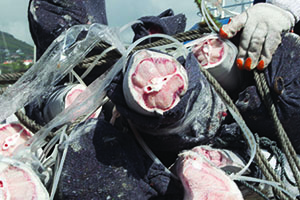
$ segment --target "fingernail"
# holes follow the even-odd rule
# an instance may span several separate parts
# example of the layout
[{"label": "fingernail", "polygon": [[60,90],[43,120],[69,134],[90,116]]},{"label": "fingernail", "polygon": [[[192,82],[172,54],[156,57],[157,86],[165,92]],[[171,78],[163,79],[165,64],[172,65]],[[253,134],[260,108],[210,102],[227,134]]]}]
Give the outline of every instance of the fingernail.
[{"label": "fingernail", "polygon": [[227,32],[226,34],[222,28],[221,28],[219,32],[219,34],[222,38],[227,39],[228,39],[228,37]]},{"label": "fingernail", "polygon": [[264,68],[264,61],[262,60],[260,60],[257,66],[258,71],[259,70],[263,70]]},{"label": "fingernail", "polygon": [[243,60],[239,58],[239,59],[236,60],[237,67],[241,70],[243,69]]},{"label": "fingernail", "polygon": [[252,59],[249,57],[248,57],[245,62],[244,68],[249,71],[251,70]]},{"label": "fingernail", "polygon": [[231,21],[231,18],[229,18],[228,25]]}]

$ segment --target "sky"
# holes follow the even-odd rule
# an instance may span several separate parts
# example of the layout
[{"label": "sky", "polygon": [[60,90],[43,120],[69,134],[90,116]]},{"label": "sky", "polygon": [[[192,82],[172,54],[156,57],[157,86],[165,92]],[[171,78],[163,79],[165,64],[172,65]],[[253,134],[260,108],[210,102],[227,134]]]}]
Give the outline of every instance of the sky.
[{"label": "sky", "polygon": [[[159,14],[169,8],[172,8],[175,14],[182,13],[186,15],[187,19],[187,30],[200,20],[200,18],[197,14],[199,10],[194,0],[181,0],[183,1],[175,0],[116,0],[106,0],[106,9],[109,26],[116,27],[120,27],[137,19],[144,16],[155,16]],[[11,34],[16,38],[26,42],[27,43],[33,45],[33,42],[30,35],[28,22],[27,15],[27,11],[29,0],[0,0],[0,31],[7,32]],[[235,1],[237,0],[230,0]]]},{"label": "sky", "polygon": [[13,34],[16,38],[26,42],[30,44],[33,44],[29,31],[27,17],[27,11],[28,1],[26,0],[0,0],[0,31],[9,32],[7,33]]}]

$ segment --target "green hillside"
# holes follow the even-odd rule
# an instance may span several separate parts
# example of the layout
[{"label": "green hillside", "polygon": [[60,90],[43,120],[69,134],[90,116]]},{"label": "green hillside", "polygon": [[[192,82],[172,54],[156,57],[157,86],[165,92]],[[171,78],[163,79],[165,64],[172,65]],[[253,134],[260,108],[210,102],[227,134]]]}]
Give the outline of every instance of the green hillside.
[{"label": "green hillside", "polygon": [[4,63],[3,62],[8,60],[17,61],[27,59],[33,59],[33,46],[30,45],[22,41],[17,39],[12,35],[5,32],[1,32],[0,30],[0,63]]}]

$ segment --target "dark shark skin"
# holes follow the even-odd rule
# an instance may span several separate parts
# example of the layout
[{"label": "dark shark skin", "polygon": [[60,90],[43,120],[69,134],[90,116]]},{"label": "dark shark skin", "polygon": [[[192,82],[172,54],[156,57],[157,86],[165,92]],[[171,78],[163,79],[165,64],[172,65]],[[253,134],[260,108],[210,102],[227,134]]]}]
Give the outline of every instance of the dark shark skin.
[{"label": "dark shark skin", "polygon": [[105,0],[38,0],[30,0],[28,10],[28,18],[31,35],[34,42],[37,48],[37,59],[41,56],[55,38],[59,36],[62,32],[74,25],[81,24],[90,24],[94,23],[107,24],[107,21],[105,5]]},{"label": "dark shark skin", "polygon": [[140,200],[153,199],[182,199],[183,191],[179,183],[172,178],[169,173],[165,172],[162,165],[154,163],[137,144],[130,133],[119,131],[110,124],[100,119],[90,119],[74,128],[73,140],[70,143],[60,180],[57,193],[57,199],[80,199],[84,200],[95,199],[136,199]]}]

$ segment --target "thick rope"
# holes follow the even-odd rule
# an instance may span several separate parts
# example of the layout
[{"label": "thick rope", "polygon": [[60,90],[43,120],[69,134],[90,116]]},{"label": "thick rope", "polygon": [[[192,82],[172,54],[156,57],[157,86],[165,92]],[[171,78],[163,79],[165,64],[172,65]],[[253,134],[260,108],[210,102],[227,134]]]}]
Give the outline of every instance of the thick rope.
[{"label": "thick rope", "polygon": [[276,159],[275,171],[279,171],[278,170],[279,165],[281,167],[281,171],[280,176],[281,180],[283,180],[285,173],[286,175],[285,170],[284,165],[285,167],[284,157],[282,151],[277,147],[277,143],[273,141],[272,141],[268,138],[263,137],[261,138],[258,137],[258,134],[256,134],[256,140],[263,149],[267,149],[267,150],[270,154],[269,158],[266,160],[270,161],[274,155]]},{"label": "thick rope", "polygon": [[[21,124],[22,124],[33,133],[35,133],[41,129],[42,127],[42,126],[38,124],[33,120],[29,118],[26,114],[19,110],[19,111],[16,112],[15,115],[17,117]],[[7,87],[2,87],[4,88],[0,88],[0,94],[4,93],[6,91]],[[7,77],[9,77],[8,75]]]},{"label": "thick rope", "polygon": [[67,135],[71,135],[70,134],[75,127],[80,123],[85,120],[86,120],[87,116],[88,115],[83,115],[79,117],[68,126],[66,131]]},{"label": "thick rope", "polygon": [[[208,28],[203,28],[201,27],[197,30],[192,30],[180,33],[172,36],[180,42],[185,42],[187,41],[196,39],[200,37],[202,33],[207,33],[209,32]],[[19,72],[15,73],[9,73],[1,74],[0,77],[0,84],[8,84],[16,82],[25,72]],[[166,39],[161,39],[157,41],[149,44],[137,46],[133,51],[133,52],[141,49],[145,49],[158,46],[166,45],[172,43],[173,41]],[[117,51],[112,51],[108,53],[96,64],[100,65],[108,63],[117,59],[121,56],[120,55]],[[93,55],[95,56],[88,57],[83,60],[79,65],[80,68],[88,68],[90,67],[90,63],[93,62],[98,55]],[[101,49],[106,49],[111,46],[110,45],[106,43],[101,42],[96,45],[96,48]]]},{"label": "thick rope", "polygon": [[[211,32],[207,29],[201,28],[202,29],[192,30],[174,35],[172,37],[176,39],[180,42],[184,42],[197,39],[204,33],[206,33]],[[160,39],[158,41],[143,45],[138,46],[135,48],[134,48],[133,52],[141,49],[145,49],[153,47],[166,45],[174,42],[168,39]]]},{"label": "thick rope", "polygon": [[287,159],[289,163],[295,179],[298,187],[299,193],[300,191],[300,163],[296,153],[279,119],[277,114],[276,109],[270,94],[270,91],[266,82],[263,72],[258,73],[255,69],[254,72],[254,78],[256,82],[258,90],[261,95],[272,118],[273,119],[276,130],[277,136],[281,145],[281,147],[286,156]]},{"label": "thick rope", "polygon": [[33,120],[29,118],[26,114],[21,111],[17,111],[15,114],[18,119],[20,122],[21,123],[33,133],[35,133],[39,131],[42,127],[42,126],[38,124]]},{"label": "thick rope", "polygon": [[247,188],[251,190],[256,193],[265,200],[269,200],[269,198],[262,192],[255,187],[253,185],[249,184],[245,181],[238,180],[238,182],[245,186]]},{"label": "thick rope", "polygon": [[[258,146],[257,150],[257,154],[255,155],[255,159],[262,172],[266,178],[267,180],[279,183],[282,188],[285,189],[286,189],[285,185],[283,184],[278,175],[274,170],[268,161],[264,156],[262,153],[262,152]],[[278,189],[277,188],[273,188],[274,194],[275,194],[281,199],[293,199],[292,197],[288,196]]]},{"label": "thick rope", "polygon": [[[264,156],[261,151],[259,147],[257,147],[257,150],[255,155],[255,159],[262,172],[267,179],[267,180],[271,181],[275,181],[279,183],[284,189],[285,187],[284,185],[277,174],[271,166],[267,159]],[[207,79],[223,99],[238,115],[241,119],[243,119],[234,103],[233,102],[226,92],[220,85],[212,75],[206,70],[199,66],[202,72],[206,77]],[[279,190],[275,188],[274,189],[275,194],[281,198],[279,199],[292,199],[292,198],[283,193]],[[250,133],[245,133],[248,134]]]},{"label": "thick rope", "polygon": [[268,159],[269,160],[271,160],[274,155],[276,158],[276,163],[275,170],[277,171],[279,166],[281,167],[281,171],[280,175],[282,181],[284,178],[285,177],[288,182],[295,187],[297,187],[297,184],[289,178],[289,177],[285,169],[285,160],[283,154],[281,150],[277,145],[275,141],[272,141],[268,138],[263,137],[261,138],[257,137],[256,139],[261,146],[263,146],[263,148],[267,148],[271,154],[270,155]]},{"label": "thick rope", "polygon": [[[177,34],[172,36],[180,42],[184,42],[197,39],[204,33],[208,33],[210,31],[206,28],[201,28],[201,27],[197,30],[192,30]],[[134,48],[132,52],[134,52],[142,49],[146,49],[158,46],[162,46],[164,45],[171,44],[173,41],[166,39],[161,39],[155,42],[143,45],[140,45]],[[97,64],[98,65],[102,65],[115,60],[116,59],[120,57],[119,53],[115,52],[116,51],[111,51],[102,58]],[[84,59],[82,63],[78,66],[82,68],[86,68],[90,67],[89,63],[94,61],[98,55],[95,55]],[[99,43],[99,46],[103,46],[103,48],[107,46],[107,44],[105,44]]]},{"label": "thick rope", "polygon": [[15,73],[8,73],[0,74],[0,84],[10,84],[15,82],[26,72],[17,72]]}]

